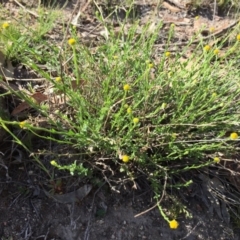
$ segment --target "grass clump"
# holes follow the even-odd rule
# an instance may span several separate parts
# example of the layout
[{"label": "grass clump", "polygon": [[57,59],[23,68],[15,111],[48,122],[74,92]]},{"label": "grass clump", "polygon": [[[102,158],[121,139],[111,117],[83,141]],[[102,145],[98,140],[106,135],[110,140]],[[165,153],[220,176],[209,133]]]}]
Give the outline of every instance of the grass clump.
[{"label": "grass clump", "polygon": [[[108,26],[108,38],[100,45],[94,49],[88,48],[84,45],[75,28],[70,29],[70,34],[61,47],[56,43],[39,37],[32,43],[25,41],[34,31],[30,30],[22,35],[17,27],[8,26],[1,34],[1,43],[13,57],[45,79],[51,91],[45,104],[39,104],[32,100],[29,95],[22,92],[12,92],[17,97],[29,103],[48,123],[42,126],[31,118],[24,119],[20,122],[0,120],[1,126],[10,131],[10,125],[19,127],[23,130],[45,139],[73,147],[78,153],[75,160],[71,162],[55,158],[51,160],[50,164],[58,169],[69,171],[71,175],[77,173],[90,179],[97,175],[100,180],[103,176],[111,186],[116,185],[116,177],[122,183],[128,180],[134,182],[142,174],[149,180],[158,200],[165,189],[169,187],[178,189],[182,186],[188,186],[191,182],[183,182],[179,179],[183,173],[196,169],[200,169],[213,164],[221,164],[224,158],[229,158],[239,150],[237,143],[239,130],[239,99],[240,95],[239,82],[240,73],[236,67],[239,57],[239,41],[236,35],[235,50],[231,59],[226,58],[220,59],[208,43],[199,43],[190,57],[183,61],[184,51],[173,53],[167,47],[158,57],[154,57],[154,43],[159,38],[160,24],[156,32],[149,34],[147,25],[140,35],[136,31],[136,25],[131,26],[125,38],[112,34],[112,29]],[[169,220],[158,203],[160,211],[169,224],[171,228],[177,228],[179,223],[175,220]],[[172,26],[169,35],[168,46],[174,33],[174,26]],[[46,71],[39,67],[39,63],[43,63],[51,70]],[[48,173],[52,170],[43,167]],[[175,185],[172,179],[178,179]],[[41,24],[42,33],[45,29]],[[18,51],[13,51],[18,45]],[[165,178],[165,188],[163,182]]]}]

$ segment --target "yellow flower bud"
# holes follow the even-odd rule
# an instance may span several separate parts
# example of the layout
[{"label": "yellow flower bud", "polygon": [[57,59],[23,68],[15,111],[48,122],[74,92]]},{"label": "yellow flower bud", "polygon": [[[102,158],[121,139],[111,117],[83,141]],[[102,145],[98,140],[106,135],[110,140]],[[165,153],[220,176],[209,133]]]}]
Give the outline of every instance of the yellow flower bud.
[{"label": "yellow flower bud", "polygon": [[170,222],[169,220],[169,225],[171,229],[177,229],[179,225],[179,223],[175,220],[171,220]]},{"label": "yellow flower bud", "polygon": [[2,28],[5,29],[9,28],[9,23],[6,22],[2,24]]},{"label": "yellow flower bud", "polygon": [[123,87],[124,91],[129,91],[131,87],[130,86],[129,84],[125,84]]},{"label": "yellow flower bud", "polygon": [[123,155],[122,157],[122,161],[126,163],[129,162],[130,159],[128,155]]},{"label": "yellow flower bud", "polygon": [[230,134],[230,139],[232,140],[236,140],[238,138],[238,134],[235,132],[234,132]]},{"label": "yellow flower bud", "polygon": [[219,163],[220,162],[220,158],[218,157],[214,157],[213,161],[215,162],[213,163]]},{"label": "yellow flower bud", "polygon": [[74,38],[70,38],[68,41],[68,43],[71,47],[72,46],[76,44],[76,40]]},{"label": "yellow flower bud", "polygon": [[133,123],[135,124],[139,123],[139,118],[133,118]]}]

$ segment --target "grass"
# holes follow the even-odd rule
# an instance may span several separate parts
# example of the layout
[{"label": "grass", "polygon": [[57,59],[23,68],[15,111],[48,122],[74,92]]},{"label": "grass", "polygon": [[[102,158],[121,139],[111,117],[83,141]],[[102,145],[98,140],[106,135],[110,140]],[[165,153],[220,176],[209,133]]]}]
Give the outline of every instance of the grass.
[{"label": "grass", "polygon": [[[223,48],[222,41],[218,46],[207,48],[208,42],[199,42],[189,57],[185,59],[185,52],[192,47],[190,43],[180,51],[174,53],[169,50],[175,31],[174,25],[169,29],[168,42],[165,49],[158,58],[154,58],[154,43],[159,37],[158,32],[163,30],[161,22],[154,33],[149,34],[147,24],[140,35],[137,32],[137,23],[132,25],[126,34],[116,36],[112,27],[104,23],[108,31],[108,37],[94,49],[85,46],[74,27],[70,27],[69,33],[62,45],[45,37],[57,20],[54,12],[45,16],[43,12],[34,28],[27,28],[21,24],[12,23],[1,31],[0,38],[2,49],[8,57],[35,71],[39,77],[43,77],[51,90],[47,100],[39,104],[28,94],[10,89],[9,96],[27,102],[45,121],[45,125],[41,125],[35,117],[28,117],[17,121],[0,119],[0,126],[11,134],[14,141],[31,153],[32,149],[31,143],[24,142],[14,132],[23,131],[30,136],[34,135],[39,138],[58,143],[60,147],[69,146],[78,152],[74,159],[63,159],[60,153],[44,165],[36,154],[32,154],[37,163],[48,175],[50,180],[54,180],[54,168],[67,171],[72,175],[86,176],[91,182],[106,180],[112,188],[127,181],[136,187],[136,179],[143,175],[150,183],[155,194],[160,212],[173,228],[178,226],[174,220],[170,221],[161,207],[160,200],[167,189],[186,187],[191,184],[192,180],[184,180],[184,173],[196,170],[203,170],[210,165],[220,168],[239,151],[238,140],[239,129],[240,91],[239,85],[240,73],[238,69],[239,63],[239,26],[230,34],[235,34],[235,41],[229,50]],[[48,71],[41,69],[40,64],[47,66]],[[33,86],[28,86],[28,91],[33,94]],[[96,14],[100,21],[104,21],[100,14]],[[57,99],[61,96],[63,100],[59,103]],[[121,23],[123,28],[125,23]]]}]

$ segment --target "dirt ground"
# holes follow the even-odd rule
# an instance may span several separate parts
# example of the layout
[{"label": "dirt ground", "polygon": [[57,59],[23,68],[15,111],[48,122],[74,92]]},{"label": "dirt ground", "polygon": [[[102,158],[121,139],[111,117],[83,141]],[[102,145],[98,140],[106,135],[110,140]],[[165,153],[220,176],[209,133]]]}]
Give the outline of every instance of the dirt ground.
[{"label": "dirt ground", "polygon": [[[168,224],[161,216],[157,207],[144,213],[148,209],[154,206],[155,202],[150,191],[145,187],[135,190],[130,187],[126,189],[120,189],[120,193],[110,190],[107,184],[99,188],[95,187],[80,201],[73,201],[69,203],[64,203],[48,196],[42,187],[41,180],[36,169],[26,163],[21,163],[14,165],[7,165],[5,155],[0,158],[0,240],[100,240],[110,239],[123,240],[147,239],[152,240],[164,239],[177,240],[183,239],[190,240],[209,240],[213,239],[236,240],[240,239],[240,229],[234,228],[232,223],[227,223],[219,212],[218,207],[214,208],[209,207],[200,195],[205,193],[199,190],[198,194],[189,194],[187,190],[183,190],[186,209],[185,214],[181,214],[179,220],[180,226],[175,230],[169,228]],[[232,17],[228,17],[224,11],[220,9],[214,16],[212,6],[204,6],[203,8],[191,11],[171,4],[171,1],[166,1],[162,7],[157,9],[157,15],[152,14],[157,5],[152,1],[136,1],[136,8],[139,12],[140,26],[150,20],[156,24],[162,19],[167,28],[170,24],[174,23],[176,27],[176,42],[184,44],[204,23],[208,28],[213,27],[216,32],[220,32],[233,25],[236,20]],[[102,26],[93,21],[91,15],[93,11],[87,1],[79,1],[82,10],[84,8],[84,16],[79,28],[81,36],[86,41],[98,41],[101,36]],[[34,11],[34,1],[2,1],[3,6],[17,18],[19,9],[24,11],[29,10]],[[71,17],[77,1],[71,0],[63,10],[66,21]],[[86,183],[80,179],[76,183],[83,187]],[[165,41],[160,39],[158,45],[160,50]],[[169,208],[172,202],[165,202],[165,209]],[[124,17],[124,12],[118,11],[119,15]],[[16,3],[23,3],[22,7]],[[200,16],[196,21],[196,14]],[[205,37],[212,33],[205,33]],[[223,204],[218,201],[218,205]]]},{"label": "dirt ground", "polygon": [[81,201],[76,203],[59,203],[45,196],[35,183],[35,189],[30,188],[31,184],[26,185],[29,191],[28,193],[21,191],[19,182],[15,183],[12,182],[8,184],[1,184],[2,187],[0,207],[0,219],[1,225],[0,232],[2,240],[9,239],[23,239],[74,240],[87,239],[96,240],[100,239],[104,240],[113,239],[121,240],[126,239],[130,240],[139,239],[167,239],[178,240],[182,239],[193,240],[220,239],[224,240],[239,239],[239,232],[233,232],[233,228],[221,220],[216,214],[216,211],[211,213],[207,207],[198,199],[194,197],[189,197],[186,203],[187,209],[192,217],[188,219],[183,213],[178,220],[180,224],[179,228],[175,230],[170,229],[165,220],[161,217],[157,208],[152,210],[137,217],[134,216],[150,208],[155,203],[149,199],[150,191],[133,191],[123,194],[111,192],[107,188],[93,189],[88,196]]}]

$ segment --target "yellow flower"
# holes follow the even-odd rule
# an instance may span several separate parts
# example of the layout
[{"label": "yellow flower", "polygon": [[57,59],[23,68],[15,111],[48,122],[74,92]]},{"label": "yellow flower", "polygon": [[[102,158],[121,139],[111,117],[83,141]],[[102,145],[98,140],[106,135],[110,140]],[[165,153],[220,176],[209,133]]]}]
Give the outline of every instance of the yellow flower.
[{"label": "yellow flower", "polygon": [[171,54],[168,50],[166,53],[165,51],[165,56],[168,57],[170,57]]},{"label": "yellow flower", "polygon": [[203,47],[205,48],[204,49],[206,52],[210,50],[212,48],[208,45],[207,45]]},{"label": "yellow flower", "polygon": [[175,133],[174,133],[171,135],[173,139],[176,139],[177,138],[177,134]]},{"label": "yellow flower", "polygon": [[71,38],[68,40],[68,44],[72,46],[76,44],[76,40],[73,38]]},{"label": "yellow flower", "polygon": [[114,55],[113,58],[114,59],[118,59],[118,56]]},{"label": "yellow flower", "polygon": [[217,95],[217,93],[215,91],[213,94],[212,92],[212,96],[214,99]]},{"label": "yellow flower", "polygon": [[51,165],[56,167],[57,166],[58,166],[57,162],[54,160],[53,159],[50,163]]},{"label": "yellow flower", "polygon": [[2,28],[5,29],[9,28],[9,23],[6,22],[2,24]]},{"label": "yellow flower", "polygon": [[197,16],[196,15],[195,20],[198,20],[199,18],[199,16]]},{"label": "yellow flower", "polygon": [[173,76],[173,72],[168,72],[168,76],[169,78]]},{"label": "yellow flower", "polygon": [[213,161],[215,162],[213,163],[219,163],[220,162],[220,158],[218,157],[214,157]]},{"label": "yellow flower", "polygon": [[133,118],[133,123],[135,124],[139,123],[139,118]]},{"label": "yellow flower", "polygon": [[132,113],[132,110],[130,106],[128,109],[127,107],[127,113],[130,114]]},{"label": "yellow flower", "polygon": [[128,155],[123,155],[122,157],[122,161],[126,163],[129,162],[130,159]]},{"label": "yellow flower", "polygon": [[176,25],[172,23],[170,26],[172,28],[176,27],[174,26]]},{"label": "yellow flower", "polygon": [[215,49],[214,52],[215,55],[218,55],[219,53],[219,49]]},{"label": "yellow flower", "polygon": [[166,108],[167,104],[168,103],[162,103],[162,104],[161,108],[164,109]]},{"label": "yellow flower", "polygon": [[56,77],[55,80],[57,82],[61,82],[62,78],[61,80],[61,77]]},{"label": "yellow flower", "polygon": [[26,121],[23,121],[19,123],[20,128],[22,128],[22,129],[26,127]]},{"label": "yellow flower", "polygon": [[148,66],[149,68],[153,68],[154,67],[153,63],[149,63]]},{"label": "yellow flower", "polygon": [[234,132],[230,134],[230,139],[232,140],[236,140],[238,138],[238,134],[235,132]]},{"label": "yellow flower", "polygon": [[169,220],[169,225],[171,229],[177,229],[179,225],[179,223],[175,220],[171,220],[170,222]]},{"label": "yellow flower", "polygon": [[129,84],[125,84],[123,87],[124,91],[129,91],[131,87],[130,86]]},{"label": "yellow flower", "polygon": [[212,34],[215,30],[215,28],[214,27],[210,27],[209,30]]},{"label": "yellow flower", "polygon": [[237,40],[240,41],[240,34],[237,35]]}]

